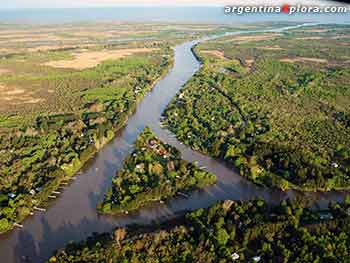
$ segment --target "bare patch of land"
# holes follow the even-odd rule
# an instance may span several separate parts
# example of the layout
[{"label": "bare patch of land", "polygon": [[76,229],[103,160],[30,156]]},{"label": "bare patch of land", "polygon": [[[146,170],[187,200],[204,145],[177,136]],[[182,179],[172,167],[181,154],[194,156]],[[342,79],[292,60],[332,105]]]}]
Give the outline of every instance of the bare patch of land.
[{"label": "bare patch of land", "polygon": [[73,44],[60,44],[56,45],[39,45],[31,48],[27,48],[26,51],[29,52],[39,52],[52,51],[68,49],[81,49],[92,48],[98,46],[95,44],[85,44],[81,45]]},{"label": "bare patch of land", "polygon": [[237,36],[229,39],[227,42],[234,42],[243,43],[261,41],[266,40],[270,40],[275,38],[281,35],[277,33],[270,33],[268,34],[251,35],[241,36]]},{"label": "bare patch of land", "polygon": [[251,67],[252,65],[255,61],[254,59],[248,59],[244,61],[246,62],[244,63],[246,63],[248,67]]},{"label": "bare patch of land", "polygon": [[350,35],[339,35],[331,37],[331,39],[349,39],[350,37]]},{"label": "bare patch of land", "polygon": [[284,58],[279,60],[282,62],[292,63],[299,62],[305,62],[322,63],[328,63],[328,60],[324,59],[316,58],[302,57],[298,57],[296,58]]},{"label": "bare patch of land", "polygon": [[66,60],[50,61],[43,64],[44,65],[53,67],[58,68],[68,68],[77,69],[77,70],[95,67],[99,64],[104,61],[113,59],[114,60],[118,59],[138,53],[150,52],[158,49],[148,48],[131,48],[129,49],[112,50],[96,51],[91,51],[76,53],[72,54],[75,58],[71,60]]},{"label": "bare patch of land", "polygon": [[21,88],[10,86],[8,87],[2,84],[0,84],[0,91],[1,95],[0,100],[0,104],[6,103],[11,105],[28,104],[33,104],[43,101],[45,100],[41,98],[37,98],[33,97],[33,92],[30,92],[25,90]]},{"label": "bare patch of land", "polygon": [[0,76],[3,75],[11,73],[11,71],[7,69],[1,69],[0,67]]},{"label": "bare patch of land", "polygon": [[263,47],[258,47],[259,49],[268,50],[282,50],[284,49],[279,46],[261,46]]},{"label": "bare patch of land", "polygon": [[298,40],[318,40],[322,39],[322,37],[316,36],[312,36],[308,37],[304,37],[296,38]]},{"label": "bare patch of land", "polygon": [[224,52],[217,50],[204,50],[200,52],[202,53],[216,56],[223,59],[226,59],[225,55],[224,57]]},{"label": "bare patch of land", "polygon": [[322,33],[330,31],[327,29],[310,29],[308,30],[303,30],[304,32],[317,33]]}]

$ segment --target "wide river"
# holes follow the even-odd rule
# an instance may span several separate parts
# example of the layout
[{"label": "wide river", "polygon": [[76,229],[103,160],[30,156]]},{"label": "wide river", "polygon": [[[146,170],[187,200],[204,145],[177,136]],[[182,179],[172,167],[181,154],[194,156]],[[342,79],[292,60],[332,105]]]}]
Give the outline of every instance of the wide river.
[{"label": "wide river", "polygon": [[[178,141],[170,132],[160,127],[159,122],[162,113],[167,105],[180,89],[201,67],[201,66],[190,49],[199,41],[191,41],[174,47],[175,57],[174,66],[166,76],[156,84],[152,91],[140,102],[135,113],[131,116],[127,124],[110,144],[105,147],[82,169],[81,173],[73,183],[63,191],[59,198],[51,203],[46,213],[39,212],[25,220],[23,229],[17,229],[0,237],[0,263],[29,262],[39,263],[47,260],[54,250],[62,247],[71,240],[79,241],[86,238],[94,232],[103,232],[110,231],[116,227],[136,223],[147,224],[157,221],[165,220],[185,211],[209,206],[219,200],[231,199],[236,200],[245,200],[259,197],[271,202],[278,202],[283,199],[296,196],[311,197],[315,200],[316,206],[325,207],[329,201],[342,200],[346,193],[342,192],[312,193],[303,194],[292,191],[285,192],[258,187],[241,177],[235,172],[224,164],[192,150]],[[166,142],[176,147],[182,152],[183,158],[189,161],[198,161],[199,166],[205,166],[207,170],[217,175],[217,184],[201,190],[194,191],[188,198],[176,197],[163,204],[153,204],[129,215],[115,217],[98,215],[95,207],[110,185],[111,181],[117,170],[121,168],[124,158],[133,151],[132,144],[146,125],[150,126],[159,137]],[[248,31],[234,33],[239,35]],[[288,30],[283,28],[276,31]]]}]

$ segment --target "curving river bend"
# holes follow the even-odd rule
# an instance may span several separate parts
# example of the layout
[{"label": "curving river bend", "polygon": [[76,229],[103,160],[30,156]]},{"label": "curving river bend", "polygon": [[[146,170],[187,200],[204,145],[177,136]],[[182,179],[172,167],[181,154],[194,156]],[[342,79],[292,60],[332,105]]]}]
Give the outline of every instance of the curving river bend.
[{"label": "curving river bend", "polygon": [[[53,250],[61,248],[70,240],[78,241],[86,238],[94,232],[103,232],[110,231],[117,226],[122,226],[134,223],[146,224],[156,220],[164,220],[184,211],[210,206],[217,201],[226,199],[245,200],[260,197],[270,202],[278,202],[283,199],[296,196],[310,196],[314,199],[317,206],[326,206],[330,200],[342,200],[346,192],[310,193],[303,194],[292,191],[285,192],[258,187],[241,177],[222,163],[194,151],[182,144],[168,131],[161,128],[159,124],[160,117],[166,106],[179,90],[200,68],[200,64],[190,49],[198,43],[210,39],[206,38],[198,41],[192,41],[174,47],[175,59],[174,66],[166,76],[156,84],[152,91],[144,98],[138,106],[135,114],[131,116],[126,126],[119,133],[113,141],[103,149],[82,169],[81,174],[68,188],[64,190],[59,199],[54,202],[45,213],[38,212],[24,222],[24,228],[15,230],[0,237],[0,263],[27,262],[39,263],[49,258]],[[183,158],[189,161],[198,161],[199,166],[206,166],[207,170],[217,175],[217,185],[194,191],[187,199],[178,197],[174,198],[163,204],[153,204],[129,215],[115,217],[97,215],[96,206],[110,185],[111,181],[117,170],[121,168],[124,158],[133,151],[132,144],[146,125],[150,126],[157,135],[164,141],[176,147],[182,152]],[[235,32],[230,34],[239,34],[251,32],[282,31],[290,29],[295,27],[286,27],[274,30],[250,31]]]}]

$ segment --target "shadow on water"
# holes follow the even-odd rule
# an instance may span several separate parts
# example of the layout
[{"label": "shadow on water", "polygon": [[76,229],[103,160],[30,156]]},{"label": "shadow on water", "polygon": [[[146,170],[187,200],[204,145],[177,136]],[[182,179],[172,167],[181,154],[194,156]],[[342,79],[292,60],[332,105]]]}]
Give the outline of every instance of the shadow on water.
[{"label": "shadow on water", "polygon": [[[47,260],[53,251],[62,247],[71,240],[79,241],[86,238],[94,232],[103,232],[110,231],[115,227],[136,224],[147,224],[172,218],[185,211],[208,207],[219,200],[231,199],[238,200],[246,200],[258,197],[262,198],[269,202],[276,203],[283,199],[298,196],[316,198],[318,206],[323,207],[331,200],[341,200],[345,194],[340,192],[303,194],[292,191],[285,192],[258,187],[240,176],[231,168],[220,162],[192,150],[178,141],[169,131],[160,128],[159,119],[166,106],[179,90],[201,66],[190,49],[199,41],[190,41],[174,48],[175,60],[174,66],[166,76],[156,84],[152,91],[140,102],[135,113],[131,116],[125,128],[120,131],[112,142],[105,147],[82,169],[81,174],[61,195],[49,208],[46,213],[37,213],[33,216],[25,220],[23,229],[14,231],[0,237],[0,261],[5,263],[24,262],[33,262],[38,263]],[[96,205],[110,186],[112,179],[116,172],[121,167],[126,156],[132,152],[133,148],[132,144],[146,125],[150,126],[162,140],[176,147],[181,151],[183,158],[189,161],[197,161],[200,166],[205,166],[207,170],[217,175],[218,180],[216,185],[192,192],[188,198],[176,197],[163,204],[157,203],[151,204],[137,211],[118,217],[100,215],[96,213]]]},{"label": "shadow on water", "polygon": [[[53,250],[52,248],[58,248],[62,246],[62,240],[80,240],[82,235],[87,236],[92,234],[91,229],[95,229],[96,221],[94,220],[90,220],[86,217],[82,218],[79,225],[76,225],[68,223],[63,224],[57,229],[51,228],[49,221],[43,217],[41,220],[42,232],[44,233],[39,242],[37,241],[35,236],[30,232],[25,230],[19,232],[18,241],[15,247],[15,262],[21,263],[25,263],[29,262],[34,263],[41,262],[49,258]],[[105,231],[111,228],[107,223],[103,225],[100,224],[99,228]]]}]

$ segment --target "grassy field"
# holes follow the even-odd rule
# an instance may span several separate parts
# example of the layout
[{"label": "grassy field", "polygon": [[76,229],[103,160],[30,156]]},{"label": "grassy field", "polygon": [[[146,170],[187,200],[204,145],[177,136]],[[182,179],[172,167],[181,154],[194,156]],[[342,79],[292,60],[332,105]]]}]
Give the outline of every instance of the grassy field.
[{"label": "grassy field", "polygon": [[311,191],[319,190],[326,191],[333,189],[348,189],[350,185],[350,70],[350,27],[346,25],[325,25],[292,30],[282,33],[264,33],[229,36],[198,45],[194,50],[203,62],[203,68],[182,90],[168,107],[164,114],[166,118],[165,124],[183,141],[195,149],[227,161],[239,170],[241,174],[257,184],[277,187],[285,190],[289,188]]},{"label": "grassy field", "polygon": [[0,39],[0,91],[3,95],[0,99],[0,132],[8,132],[12,128],[17,128],[23,125],[31,125],[38,114],[59,114],[78,111],[84,102],[82,98],[82,92],[103,84],[107,77],[102,73],[103,67],[98,65],[104,62],[118,60],[135,54],[148,55],[152,54],[159,55],[164,49],[186,40],[192,39],[211,34],[242,29],[256,28],[253,26],[232,28],[221,25],[198,25],[149,23],[139,24],[111,23],[47,25],[13,25],[1,24]]},{"label": "grassy field", "polygon": [[[143,23],[101,22],[99,23],[60,24],[54,25],[34,25],[30,24],[26,25],[12,24],[0,24],[0,45],[1,57],[6,57],[15,54],[41,51],[42,52],[61,49],[72,49],[82,47],[92,47],[98,45],[118,45],[143,42],[172,41],[170,42],[191,38],[197,38],[209,34],[214,34],[223,33],[229,31],[254,29],[258,27],[257,25],[236,25],[235,27],[224,25],[200,24],[180,24],[158,23]],[[273,23],[268,23],[265,27],[274,27]]]}]

